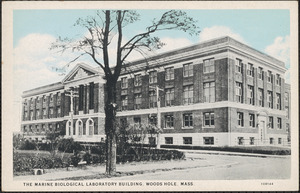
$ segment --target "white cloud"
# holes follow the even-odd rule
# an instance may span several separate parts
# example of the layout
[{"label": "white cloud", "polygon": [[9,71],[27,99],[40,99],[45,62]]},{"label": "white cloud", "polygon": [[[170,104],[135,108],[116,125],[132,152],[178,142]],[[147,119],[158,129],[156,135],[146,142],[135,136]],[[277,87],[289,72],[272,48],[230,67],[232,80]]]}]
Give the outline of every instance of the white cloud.
[{"label": "white cloud", "polygon": [[287,69],[288,69],[285,74],[285,78],[286,82],[290,83],[290,37],[288,36],[283,37],[279,36],[280,37],[276,37],[272,44],[266,47],[265,50],[266,53],[284,62]]},{"label": "white cloud", "polygon": [[199,39],[200,42],[216,38],[224,36],[229,36],[241,42],[246,43],[242,36],[235,32],[230,29],[229,27],[225,26],[211,26],[213,27],[209,27],[205,28],[200,32]]}]

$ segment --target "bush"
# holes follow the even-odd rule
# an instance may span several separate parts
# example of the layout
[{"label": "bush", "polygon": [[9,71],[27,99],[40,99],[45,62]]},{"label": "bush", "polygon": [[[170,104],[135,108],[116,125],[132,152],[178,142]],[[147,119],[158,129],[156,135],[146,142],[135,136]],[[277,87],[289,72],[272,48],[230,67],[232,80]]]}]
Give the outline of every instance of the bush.
[{"label": "bush", "polygon": [[22,150],[34,150],[35,148],[35,144],[32,142],[28,140],[24,140],[26,141],[23,141],[20,145],[19,149]]},{"label": "bush", "polygon": [[72,165],[76,167],[77,167],[79,162],[80,162],[81,159],[78,154],[74,154],[76,155],[72,155],[69,159],[70,166],[71,165]]},{"label": "bush", "polygon": [[263,146],[247,147],[234,147],[224,146],[220,147],[208,146],[207,147],[203,146],[190,146],[172,145],[161,145],[161,148],[180,149],[184,149],[203,150],[224,151],[234,152],[253,153],[263,154],[278,155],[289,155],[291,154],[291,150],[289,149],[274,147],[266,146],[268,147]]},{"label": "bush", "polygon": [[83,155],[83,160],[87,162],[87,164],[90,164],[92,161],[92,155],[87,152]]},{"label": "bush", "polygon": [[40,168],[45,169],[58,168],[62,168],[67,166],[67,165],[61,158],[57,157],[54,158],[48,155],[43,157],[44,156],[36,157],[38,156],[33,156],[29,154],[27,155],[23,155],[18,153],[14,153],[13,156],[13,169],[14,173],[18,172],[31,171],[31,169]]}]

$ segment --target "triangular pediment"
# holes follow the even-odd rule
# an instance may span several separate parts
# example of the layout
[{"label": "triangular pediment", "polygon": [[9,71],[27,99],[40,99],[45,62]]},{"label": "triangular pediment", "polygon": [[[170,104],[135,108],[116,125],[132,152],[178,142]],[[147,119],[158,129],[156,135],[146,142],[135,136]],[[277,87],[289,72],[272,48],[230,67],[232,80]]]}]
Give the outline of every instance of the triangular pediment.
[{"label": "triangular pediment", "polygon": [[66,76],[62,81],[63,83],[66,82],[79,80],[87,78],[98,74],[98,71],[91,67],[85,64],[81,63],[79,64],[77,64]]}]

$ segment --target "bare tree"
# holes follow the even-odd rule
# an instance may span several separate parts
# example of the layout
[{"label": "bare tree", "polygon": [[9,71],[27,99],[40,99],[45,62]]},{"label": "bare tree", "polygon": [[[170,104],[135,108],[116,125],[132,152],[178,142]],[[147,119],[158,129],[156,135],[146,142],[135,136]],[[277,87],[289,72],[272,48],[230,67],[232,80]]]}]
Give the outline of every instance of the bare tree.
[{"label": "bare tree", "polygon": [[[116,84],[121,72],[122,67],[126,62],[126,58],[135,50],[141,53],[146,49],[151,51],[152,50],[159,49],[164,45],[158,37],[152,36],[155,32],[166,30],[180,30],[187,32],[191,35],[196,35],[200,32],[197,27],[193,18],[187,16],[186,12],[175,10],[167,11],[158,19],[154,19],[149,27],[147,27],[145,31],[132,36],[127,42],[123,41],[123,30],[126,26],[139,20],[140,16],[136,11],[128,10],[101,10],[94,16],[90,16],[84,19],[80,17],[74,25],[83,27],[87,29],[88,35],[83,36],[81,39],[60,38],[50,47],[53,49],[59,49],[59,51],[63,52],[67,50],[78,53],[78,57],[71,61],[72,63],[85,54],[86,55],[90,56],[96,64],[100,66],[104,72],[106,81],[105,91],[107,95],[105,103],[105,122],[106,144],[107,149],[106,158],[107,158],[106,169],[106,174],[114,174],[116,170],[116,93]],[[109,46],[115,36],[117,38],[116,45],[116,55],[115,64],[110,64]]]}]

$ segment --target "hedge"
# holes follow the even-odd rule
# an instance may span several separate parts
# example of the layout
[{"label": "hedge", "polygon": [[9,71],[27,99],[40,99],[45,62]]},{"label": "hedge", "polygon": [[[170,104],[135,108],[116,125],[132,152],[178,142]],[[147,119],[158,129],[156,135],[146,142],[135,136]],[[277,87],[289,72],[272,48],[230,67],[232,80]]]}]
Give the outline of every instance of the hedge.
[{"label": "hedge", "polygon": [[236,152],[249,153],[267,154],[272,155],[291,155],[291,150],[287,148],[267,147],[259,147],[261,146],[253,147],[234,147],[224,146],[220,147],[212,146],[192,146],[174,145],[163,145],[159,146],[162,148],[177,149],[184,149],[199,150],[203,150],[222,151]]}]

